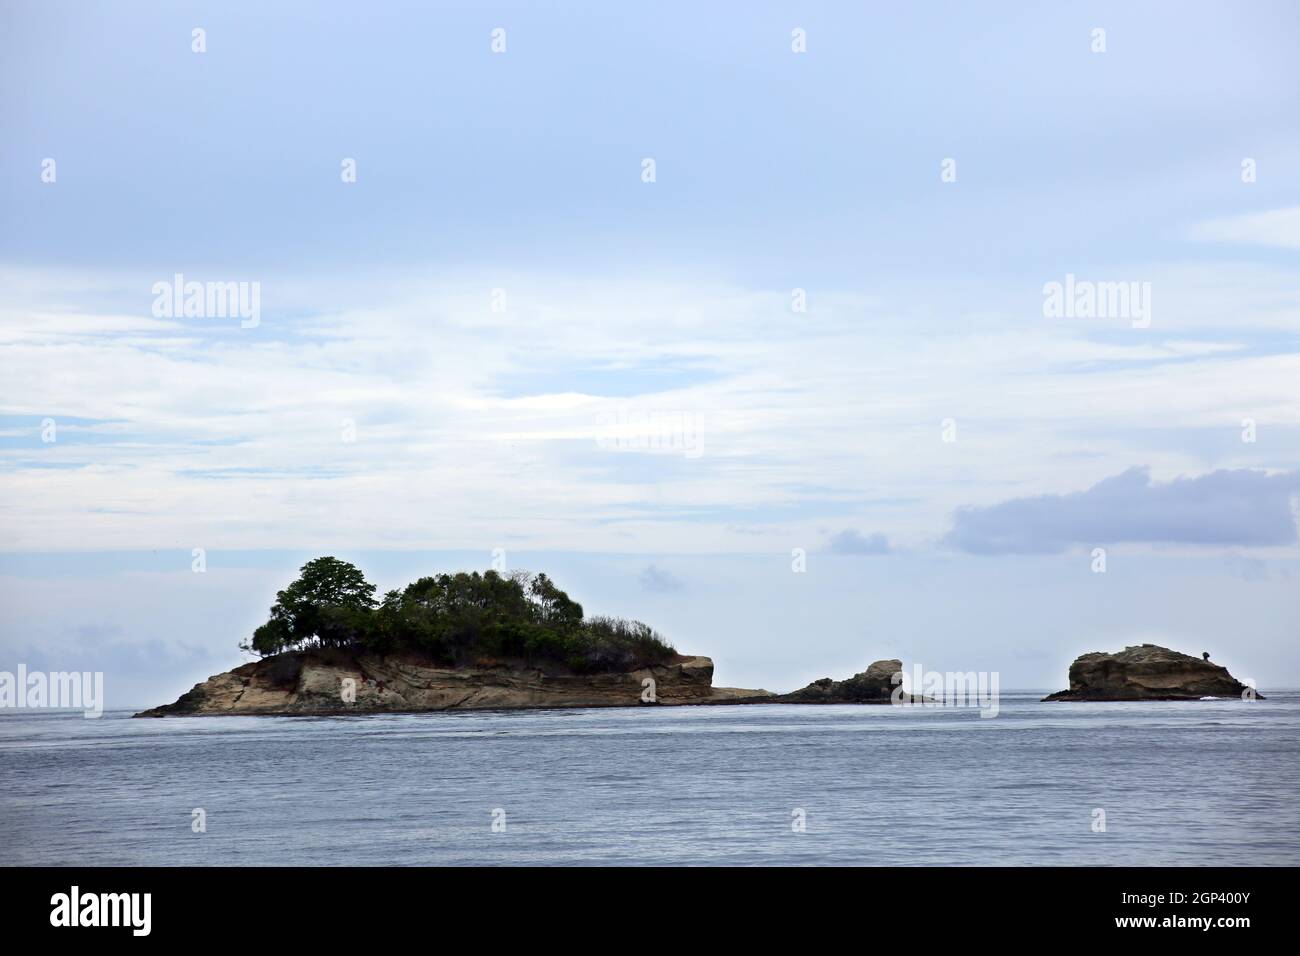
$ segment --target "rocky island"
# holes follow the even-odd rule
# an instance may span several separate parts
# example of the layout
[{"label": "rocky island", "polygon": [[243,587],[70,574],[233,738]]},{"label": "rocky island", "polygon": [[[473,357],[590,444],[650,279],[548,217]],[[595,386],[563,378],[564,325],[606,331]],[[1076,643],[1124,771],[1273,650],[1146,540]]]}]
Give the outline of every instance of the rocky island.
[{"label": "rocky island", "polygon": [[1043,701],[1125,701],[1148,700],[1196,700],[1208,697],[1264,699],[1253,688],[1236,680],[1225,667],[1211,663],[1206,655],[1195,657],[1153,644],[1128,646],[1118,653],[1095,652],[1079,656],[1069,668],[1069,689],[1046,696]]},{"label": "rocky island", "polygon": [[359,569],[330,556],[307,562],[299,579],[278,594],[268,619],[241,648],[261,658],[204,680],[174,702],[139,713],[141,717],[200,715],[292,715],[459,710],[617,707],[652,705],[890,703],[903,665],[899,660],[878,661],[842,682],[825,678],[784,696],[760,689],[714,687],[712,659],[681,654],[643,623],[603,617],[586,618],[581,607],[542,574],[477,572],[423,578],[377,602]]},{"label": "rocky island", "polygon": [[825,678],[789,694],[779,695],[767,690],[712,687],[713,661],[706,656],[681,656],[628,671],[580,674],[562,668],[530,666],[522,662],[439,667],[412,655],[385,656],[317,651],[278,654],[209,678],[175,701],[135,715],[141,717],[233,715],[323,715],[349,713],[572,708],[777,703],[812,704],[889,704],[895,686],[892,677],[903,669],[899,660],[877,661],[861,673],[841,682]]},{"label": "rocky island", "polygon": [[580,674],[558,667],[529,666],[523,662],[470,664],[454,667],[438,666],[413,655],[355,655],[312,651],[284,654],[253,662],[207,679],[173,703],[148,710],[136,716],[235,715],[316,715],[350,713],[461,710],[570,708],[754,702],[775,697],[770,691],[712,687],[713,662],[706,656],[683,656],[627,671]]},{"label": "rocky island", "polygon": [[[483,572],[443,574],[419,580],[378,600],[358,568],[330,556],[304,564],[300,578],[278,594],[268,619],[241,648],[260,658],[204,680],[174,702],[136,714],[141,717],[200,715],[318,715],[350,713],[739,704],[844,704],[935,703],[901,691],[901,660],[877,660],[864,671],[841,681],[823,678],[791,693],[713,686],[713,661],[707,657],[680,654],[646,624],[616,618],[584,616],[583,609],[543,574]],[[1116,653],[1090,653],[1077,658],[1069,669],[1070,689],[1044,697],[1045,701],[1193,700],[1205,697],[1258,697],[1218,664],[1145,643]]]},{"label": "rocky island", "polygon": [[[901,660],[889,659],[874,662],[863,672],[841,681],[824,678],[813,682],[799,690],[772,698],[774,702],[808,704],[854,703],[859,704],[890,704],[901,681],[895,679],[895,675],[901,675],[903,668]],[[929,700],[920,695],[900,694],[900,699],[906,697],[908,702],[921,702]]]},{"label": "rocky island", "polygon": [[355,566],[333,557],[319,557],[303,565],[299,579],[278,593],[267,620],[240,648],[261,658],[203,681],[174,702],[136,716],[228,714],[321,714],[354,712],[614,706],[716,702],[772,696],[767,691],[712,688],[713,662],[705,657],[681,655],[647,625],[623,619],[585,616],[582,608],[544,574],[458,573],[425,577],[376,601],[375,589]]}]

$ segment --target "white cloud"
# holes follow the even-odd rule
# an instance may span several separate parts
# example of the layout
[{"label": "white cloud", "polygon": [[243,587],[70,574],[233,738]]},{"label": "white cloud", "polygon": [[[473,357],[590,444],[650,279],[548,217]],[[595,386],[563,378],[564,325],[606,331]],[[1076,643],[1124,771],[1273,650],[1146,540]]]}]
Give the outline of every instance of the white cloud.
[{"label": "white cloud", "polygon": [[[29,276],[0,316],[2,403],[6,435],[0,450],[0,549],[17,550],[178,547],[531,547],[670,552],[780,551],[825,540],[824,526],[870,528],[904,549],[924,545],[942,532],[953,509],[1030,493],[1060,493],[1142,462],[1159,478],[1223,467],[1269,466],[1270,434],[1300,425],[1293,384],[1300,376],[1300,353],[1248,347],[1245,329],[1274,329],[1276,299],[1248,300],[1215,326],[1208,312],[1180,331],[1177,305],[1149,331],[1045,321],[1039,314],[991,313],[969,328],[957,311],[920,324],[909,317],[928,290],[869,297],[818,292],[816,314],[791,314],[787,294],[682,281],[553,280],[519,276],[496,280],[511,290],[505,315],[488,310],[489,281],[378,283],[375,302],[365,302],[364,282],[263,281],[266,307],[256,330],[134,318],[120,303],[121,288],[138,289],[141,314],[148,315],[147,282],[123,279],[112,289],[113,312],[94,308],[106,294],[54,279],[59,309],[41,306],[52,294]],[[608,438],[610,417],[630,411],[669,421],[682,414],[698,432],[699,457]],[[1229,452],[1211,464],[1180,434],[1221,431]],[[684,362],[708,371],[664,389],[642,371]],[[38,422],[46,417],[92,421],[60,429],[58,443],[41,443]],[[1246,446],[1235,440],[1243,416],[1260,421],[1261,442]],[[1171,435],[1154,449],[1134,447],[1133,432]],[[502,380],[527,381],[539,372],[545,385],[502,393]],[[601,381],[583,382],[578,368],[613,369]],[[940,440],[945,418],[957,421],[957,442]],[[286,288],[297,320],[275,305]],[[1195,282],[1212,286],[1217,276],[1202,268]],[[638,426],[618,417],[619,438]],[[69,287],[84,301],[69,313]]]},{"label": "white cloud", "polygon": [[1191,229],[1191,238],[1196,240],[1253,244],[1295,249],[1300,249],[1300,205],[1283,208],[1208,220],[1197,224]]}]

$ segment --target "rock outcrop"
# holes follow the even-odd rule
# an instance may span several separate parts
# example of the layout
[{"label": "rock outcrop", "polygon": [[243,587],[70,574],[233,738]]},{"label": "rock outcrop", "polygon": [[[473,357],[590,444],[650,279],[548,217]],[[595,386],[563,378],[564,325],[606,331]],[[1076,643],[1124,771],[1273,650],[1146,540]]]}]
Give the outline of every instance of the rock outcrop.
[{"label": "rock outcrop", "polygon": [[678,656],[675,661],[622,673],[574,674],[503,664],[453,668],[438,667],[414,658],[309,651],[283,654],[249,663],[201,682],[175,702],[142,712],[136,716],[233,715],[312,715],[381,712],[643,706],[653,680],[654,703],[665,705],[756,702],[775,697],[770,691],[712,687],[713,665],[711,658]]},{"label": "rock outcrop", "polygon": [[[895,674],[901,674],[903,667],[901,660],[892,659],[874,662],[863,672],[841,681],[824,678],[813,682],[799,690],[773,698],[772,702],[806,704],[888,704],[892,702],[894,692],[900,685],[895,679]],[[922,697],[903,694],[908,701],[921,701]]]},{"label": "rock outcrop", "polygon": [[1253,689],[1235,679],[1223,666],[1152,644],[1128,646],[1119,653],[1098,652],[1082,655],[1074,661],[1069,670],[1069,689],[1046,696],[1045,701],[1195,700],[1207,697],[1235,698],[1251,696],[1262,699]]}]

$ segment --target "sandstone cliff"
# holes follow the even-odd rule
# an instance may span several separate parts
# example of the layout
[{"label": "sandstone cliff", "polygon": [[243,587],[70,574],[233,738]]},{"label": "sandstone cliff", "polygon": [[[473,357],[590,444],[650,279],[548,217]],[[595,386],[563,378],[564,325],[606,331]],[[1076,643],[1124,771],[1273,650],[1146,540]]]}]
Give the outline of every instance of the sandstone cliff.
[{"label": "sandstone cliff", "polygon": [[708,657],[679,657],[676,661],[628,672],[580,675],[507,665],[454,668],[437,667],[414,658],[310,652],[286,653],[249,663],[200,683],[173,703],[145,711],[136,716],[207,715],[292,715],[457,710],[565,708],[645,705],[646,678],[653,680],[654,703],[665,705],[754,702],[774,697],[769,691],[712,687],[713,663]]},{"label": "sandstone cliff", "polygon": [[1249,695],[1263,700],[1254,690],[1236,680],[1225,668],[1205,660],[1151,644],[1129,646],[1119,653],[1089,653],[1076,658],[1069,670],[1069,689],[1049,695],[1045,701],[1171,700],[1194,700],[1206,697],[1238,698]]}]

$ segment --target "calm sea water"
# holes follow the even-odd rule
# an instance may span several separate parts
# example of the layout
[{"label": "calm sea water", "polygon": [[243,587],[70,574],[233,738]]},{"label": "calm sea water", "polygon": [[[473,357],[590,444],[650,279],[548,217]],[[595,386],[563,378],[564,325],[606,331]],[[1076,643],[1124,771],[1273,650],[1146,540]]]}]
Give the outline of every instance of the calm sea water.
[{"label": "calm sea water", "polygon": [[[1273,692],[1263,702],[1041,704],[1034,693],[1004,695],[999,717],[982,720],[974,710],[833,706],[768,706],[402,715],[343,718],[202,718],[134,720],[119,712],[94,720],[66,714],[0,714],[0,864],[1136,864],[1300,864],[1300,693]],[[206,810],[206,833],[192,832],[193,809]],[[1105,810],[1106,833],[1092,832],[1097,808]],[[798,809],[805,813],[806,833],[791,829]],[[491,829],[496,809],[504,811],[504,833]]]}]

